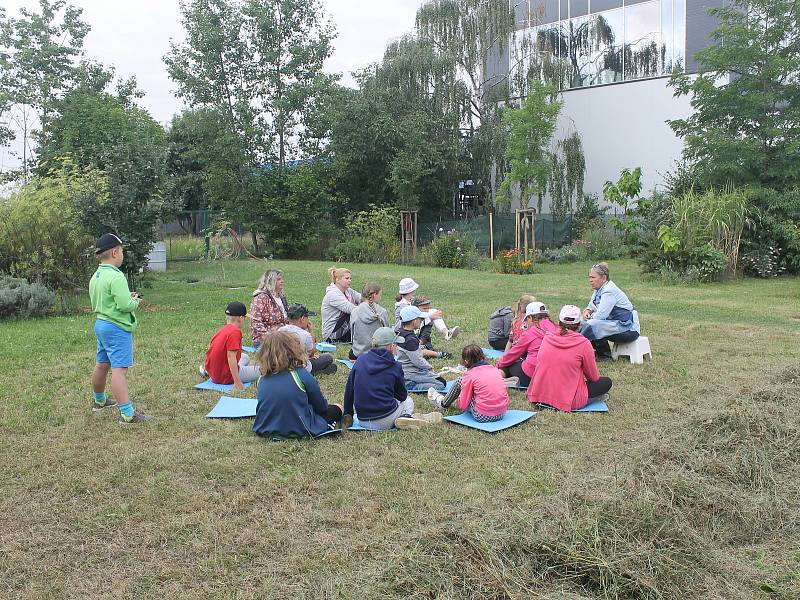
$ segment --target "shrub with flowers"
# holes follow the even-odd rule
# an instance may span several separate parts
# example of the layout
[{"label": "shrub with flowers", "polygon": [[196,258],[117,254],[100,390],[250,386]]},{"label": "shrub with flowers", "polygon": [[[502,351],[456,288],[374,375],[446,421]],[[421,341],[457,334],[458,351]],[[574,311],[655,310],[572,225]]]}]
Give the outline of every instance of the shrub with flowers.
[{"label": "shrub with flowers", "polygon": [[428,250],[436,266],[444,268],[464,268],[468,266],[471,257],[477,255],[477,251],[474,243],[468,236],[458,232],[454,229],[446,231],[440,227],[437,237],[429,245]]},{"label": "shrub with flowers", "polygon": [[515,249],[510,249],[500,253],[498,260],[501,273],[512,274],[532,274],[534,271],[534,262],[531,256],[526,256],[520,253]]}]

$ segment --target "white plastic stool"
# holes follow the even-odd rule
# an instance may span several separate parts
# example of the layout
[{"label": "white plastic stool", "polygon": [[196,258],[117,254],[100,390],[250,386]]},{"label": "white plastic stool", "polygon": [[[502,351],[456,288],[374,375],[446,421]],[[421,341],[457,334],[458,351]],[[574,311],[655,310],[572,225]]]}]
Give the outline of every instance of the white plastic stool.
[{"label": "white plastic stool", "polygon": [[629,356],[631,364],[643,364],[645,355],[652,361],[652,355],[649,343],[649,339],[645,336],[641,336],[632,342],[626,343],[614,343],[612,351],[612,357],[615,361],[621,356]]}]

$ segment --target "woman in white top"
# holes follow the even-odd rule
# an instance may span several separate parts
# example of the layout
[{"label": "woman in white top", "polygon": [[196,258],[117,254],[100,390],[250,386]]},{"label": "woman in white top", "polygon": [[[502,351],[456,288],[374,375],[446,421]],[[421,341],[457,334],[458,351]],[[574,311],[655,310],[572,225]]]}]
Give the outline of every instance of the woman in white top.
[{"label": "woman in white top", "polygon": [[343,268],[331,267],[327,270],[332,282],[326,289],[321,308],[322,326],[322,339],[327,342],[349,343],[351,340],[350,315],[361,301],[361,294],[351,288],[352,280],[351,270]]}]

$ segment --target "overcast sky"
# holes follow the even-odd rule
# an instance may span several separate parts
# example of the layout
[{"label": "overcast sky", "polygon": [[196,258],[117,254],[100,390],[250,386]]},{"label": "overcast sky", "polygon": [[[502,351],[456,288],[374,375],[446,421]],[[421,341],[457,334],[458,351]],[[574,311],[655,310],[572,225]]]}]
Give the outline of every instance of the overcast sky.
[{"label": "overcast sky", "polygon": [[[172,115],[182,107],[173,94],[174,84],[168,77],[162,58],[168,51],[170,39],[181,40],[183,35],[180,19],[178,0],[71,0],[72,4],[84,9],[83,18],[92,28],[84,43],[87,56],[108,65],[114,65],[120,77],[136,76],[140,87],[146,94],[140,102],[158,122],[168,123]],[[335,25],[338,35],[334,43],[334,53],[325,66],[328,72],[346,74],[342,83],[353,84],[348,74],[380,59],[388,41],[412,31],[416,11],[422,0],[322,0],[327,15]],[[38,9],[37,0],[1,0],[8,16],[18,16],[19,7]],[[0,165],[4,163],[8,166],[10,157],[0,149]]]}]

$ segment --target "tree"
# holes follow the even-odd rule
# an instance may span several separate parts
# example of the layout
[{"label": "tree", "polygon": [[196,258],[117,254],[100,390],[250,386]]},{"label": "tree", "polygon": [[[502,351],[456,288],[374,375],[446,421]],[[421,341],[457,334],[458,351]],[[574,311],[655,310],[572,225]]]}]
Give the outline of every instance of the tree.
[{"label": "tree", "polygon": [[[74,86],[77,74],[76,60],[81,56],[84,39],[90,28],[81,18],[82,9],[74,7],[63,0],[39,0],[40,13],[24,8],[20,9],[20,18],[7,18],[4,12],[0,12],[0,109],[4,102],[12,107],[8,114],[19,134],[22,144],[21,166],[24,178],[27,179],[33,153],[32,144],[46,135],[55,111],[54,106],[63,95]],[[6,134],[0,137],[10,137]]]},{"label": "tree", "polygon": [[503,124],[509,128],[508,141],[505,156],[510,167],[499,189],[498,201],[510,203],[510,189],[513,184],[519,184],[522,198],[521,206],[528,207],[533,196],[541,196],[545,192],[551,170],[552,158],[548,149],[555,129],[555,124],[562,104],[555,99],[555,88],[534,80],[529,87],[529,93],[520,108],[506,110],[503,116]]},{"label": "tree", "polygon": [[123,100],[107,93],[80,88],[71,92],[57,104],[58,115],[50,124],[47,137],[40,148],[40,160],[37,170],[44,175],[53,169],[61,168],[64,157],[69,157],[79,172],[93,168],[100,169],[108,180],[108,201],[96,196],[84,196],[76,199],[76,207],[82,224],[94,237],[111,230],[130,244],[125,256],[124,268],[132,282],[141,268],[147,264],[147,256],[158,237],[158,226],[162,219],[173,213],[175,206],[163,197],[165,170],[166,136],[161,126],[144,110],[135,106],[127,106]]},{"label": "tree", "polygon": [[743,184],[757,182],[765,186],[782,189],[797,183],[800,176],[800,42],[800,9],[794,0],[734,0],[725,7],[710,10],[720,21],[712,36],[718,42],[697,53],[696,58],[704,68],[695,79],[684,73],[675,73],[670,82],[677,96],[689,95],[694,112],[689,118],[670,121],[670,127],[685,140],[684,156],[695,163],[706,185]]}]

